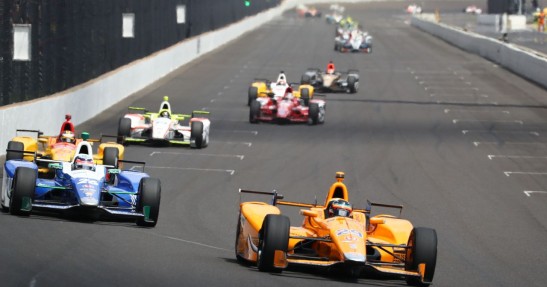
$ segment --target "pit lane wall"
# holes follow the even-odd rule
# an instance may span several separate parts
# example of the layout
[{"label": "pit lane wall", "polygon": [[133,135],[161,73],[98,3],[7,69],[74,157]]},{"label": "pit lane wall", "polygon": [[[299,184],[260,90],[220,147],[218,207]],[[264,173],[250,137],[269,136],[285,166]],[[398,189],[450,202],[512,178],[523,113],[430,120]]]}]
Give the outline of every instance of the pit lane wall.
[{"label": "pit lane wall", "polygon": [[[206,33],[184,41],[144,58],[140,59],[78,86],[53,95],[25,102],[0,107],[0,156],[5,154],[8,141],[16,135],[16,129],[28,129],[39,130],[48,135],[53,135],[58,133],[65,114],[71,114],[73,123],[77,125],[92,118],[116,103],[144,88],[182,66],[212,51],[250,31],[255,29],[279,16],[285,11],[293,8],[298,4],[327,3],[347,3],[381,1],[380,0],[286,0],[279,6],[214,31]],[[100,135],[90,135],[95,138]]]},{"label": "pit lane wall", "polygon": [[532,81],[547,89],[547,55],[513,44],[504,42],[469,31],[465,31],[461,28],[442,23],[436,23],[434,14],[423,14],[421,15],[414,15],[411,20],[411,25],[416,27],[445,41],[464,50],[481,56],[500,65],[516,74]]}]

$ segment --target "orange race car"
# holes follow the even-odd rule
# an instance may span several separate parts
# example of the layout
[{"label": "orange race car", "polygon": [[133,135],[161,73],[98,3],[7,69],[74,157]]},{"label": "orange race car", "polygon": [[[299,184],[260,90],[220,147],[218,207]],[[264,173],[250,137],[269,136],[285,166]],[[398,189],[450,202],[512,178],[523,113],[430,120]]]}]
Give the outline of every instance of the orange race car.
[{"label": "orange race car", "polygon": [[[94,159],[97,164],[112,165],[117,166],[117,159],[123,160],[124,152],[124,146],[113,142],[102,142],[102,139],[89,139],[89,133],[82,133],[82,138],[76,138],[74,126],[71,121],[71,115],[67,114],[58,135],[46,136],[40,131],[36,130],[26,130],[20,129],[16,130],[17,135],[8,142],[6,156],[6,160],[22,158],[29,161],[34,161],[34,156],[29,153],[36,153],[37,157],[44,160],[63,161],[67,162],[72,160],[75,154],[77,145],[83,140],[91,142],[100,142],[97,152],[94,155]],[[49,169],[47,165],[39,167],[39,173],[48,173]],[[36,136],[21,135],[21,133],[32,134]]]},{"label": "orange race car", "polygon": [[[356,279],[367,269],[406,279],[408,285],[425,286],[431,284],[435,270],[437,251],[437,235],[434,229],[413,226],[409,221],[392,215],[382,214],[371,216],[371,207],[394,208],[402,212],[402,206],[373,203],[369,203],[365,209],[353,209],[350,203],[347,188],[343,182],[344,172],[338,172],[323,205],[283,201],[283,196],[274,191],[270,192],[240,190],[240,193],[250,193],[270,195],[272,200],[271,204],[256,201],[240,203],[240,209],[236,234],[235,251],[237,260],[243,264],[256,264],[259,270],[265,272],[279,272],[291,265],[305,265],[322,267],[341,272],[350,278]],[[301,226],[290,226],[290,219],[281,213],[278,205],[301,207],[300,214],[304,216]]]}]

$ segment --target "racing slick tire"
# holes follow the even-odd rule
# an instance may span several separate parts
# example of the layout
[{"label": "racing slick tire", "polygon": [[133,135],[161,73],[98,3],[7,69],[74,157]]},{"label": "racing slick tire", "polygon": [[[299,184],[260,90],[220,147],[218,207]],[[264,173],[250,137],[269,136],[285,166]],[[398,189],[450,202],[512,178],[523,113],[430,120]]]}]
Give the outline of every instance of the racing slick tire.
[{"label": "racing slick tire", "polygon": [[304,74],[303,76],[302,74],[301,80],[301,84],[311,84],[311,78],[308,74]]},{"label": "racing slick tire", "polygon": [[301,91],[301,99],[304,106],[308,106],[309,105],[310,97],[310,92],[308,88],[303,88]]},{"label": "racing slick tire", "polygon": [[349,76],[347,80],[349,91],[351,93],[356,93],[358,90],[358,83],[357,79],[353,76]]},{"label": "racing slick tire", "polygon": [[420,227],[415,227],[412,231],[409,237],[406,253],[405,270],[410,271],[417,271],[420,263],[425,263],[425,271],[423,275],[423,281],[418,277],[407,277],[406,280],[407,284],[413,286],[429,286],[431,283],[434,275],[437,255],[437,237],[435,229]]},{"label": "racing slick tire", "polygon": [[139,218],[136,222],[138,226],[151,227],[156,226],[158,220],[159,214],[161,194],[161,185],[159,179],[146,177],[142,178],[139,184],[139,199],[137,203],[137,212],[145,213],[145,217]]},{"label": "racing slick tire", "polygon": [[309,124],[313,125],[317,125],[319,121],[319,105],[316,103],[311,103],[309,107]]},{"label": "racing slick tire", "polygon": [[[7,147],[8,150],[15,150],[13,151],[7,151],[5,161],[11,160],[18,159],[23,159],[24,155],[22,151],[24,151],[24,145],[22,142],[14,141],[9,141]],[[17,151],[21,151],[21,152],[17,152]]]},{"label": "racing slick tire", "polygon": [[115,168],[118,168],[119,151],[118,148],[112,147],[107,147],[104,149],[103,156],[103,165],[112,166]]},{"label": "racing slick tire", "polygon": [[25,167],[18,167],[15,172],[13,180],[13,190],[11,194],[9,211],[13,215],[27,216],[31,214],[33,195],[34,195],[37,177],[37,171],[31,168]]},{"label": "racing slick tire", "polygon": [[124,118],[120,118],[118,128],[118,138],[117,142],[120,144],[123,144],[124,142],[124,138],[131,135],[131,119],[123,117]]},{"label": "racing slick tire", "polygon": [[190,142],[194,141],[194,146],[190,146],[198,149],[205,147],[205,140],[203,136],[203,122],[196,121],[192,121],[194,122],[191,122],[191,133]]},{"label": "racing slick tire", "polygon": [[250,86],[248,92],[248,104],[246,105],[250,106],[253,100],[255,100],[258,96],[258,88],[256,87]]},{"label": "racing slick tire", "polygon": [[287,216],[274,214],[268,214],[264,219],[259,236],[260,237],[259,244],[259,253],[257,263],[258,269],[262,272],[281,273],[283,269],[274,267],[275,250],[281,250],[286,252],[288,248],[290,221]]},{"label": "racing slick tire", "polygon": [[249,118],[250,123],[257,123],[259,122],[260,108],[260,104],[258,101],[254,100],[251,103],[250,107],[250,111]]}]

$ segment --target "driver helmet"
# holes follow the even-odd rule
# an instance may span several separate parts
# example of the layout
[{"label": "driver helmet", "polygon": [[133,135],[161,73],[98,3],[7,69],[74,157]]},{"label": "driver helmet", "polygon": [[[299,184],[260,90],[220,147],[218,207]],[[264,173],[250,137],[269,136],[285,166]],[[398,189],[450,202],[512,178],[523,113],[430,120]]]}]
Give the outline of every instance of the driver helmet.
[{"label": "driver helmet", "polygon": [[87,154],[79,154],[75,157],[73,165],[73,169],[75,169],[94,170],[95,168],[94,162],[91,156]]},{"label": "driver helmet", "polygon": [[333,62],[331,61],[330,60],[327,66],[327,73],[330,74],[334,74],[335,70],[335,66]]},{"label": "driver helmet", "polygon": [[284,97],[287,99],[292,99],[293,97],[293,91],[292,86],[291,88],[290,86],[286,88]]},{"label": "driver helmet", "polygon": [[161,112],[160,116],[164,118],[169,118],[169,112],[168,111],[164,111],[162,112]]},{"label": "driver helmet", "polygon": [[75,137],[73,132],[67,130],[62,133],[61,138],[60,137],[61,142],[74,143],[75,143]]},{"label": "driver helmet", "polygon": [[327,217],[329,218],[337,216],[350,217],[352,214],[353,209],[351,204],[347,201],[343,199],[339,198],[335,198],[330,200],[327,206]]},{"label": "driver helmet", "polygon": [[284,73],[285,72],[281,72],[278,77],[277,81],[277,85],[284,85],[288,82],[286,82],[286,77]]}]

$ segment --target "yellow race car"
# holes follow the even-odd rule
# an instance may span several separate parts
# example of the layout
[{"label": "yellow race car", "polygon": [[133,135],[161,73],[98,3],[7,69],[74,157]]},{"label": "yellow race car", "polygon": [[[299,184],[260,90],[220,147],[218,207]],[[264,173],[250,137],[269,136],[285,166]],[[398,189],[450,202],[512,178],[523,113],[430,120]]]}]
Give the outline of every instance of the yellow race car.
[{"label": "yellow race car", "polygon": [[292,88],[294,97],[302,100],[304,105],[308,104],[310,99],[312,99],[314,95],[314,86],[307,84],[300,84],[302,85],[288,83],[285,74],[282,70],[278,76],[278,77],[276,82],[271,82],[267,80],[261,79],[255,79],[250,86],[248,92],[248,106],[250,106],[253,101],[259,97],[263,97],[282,98],[284,95],[288,87]]},{"label": "yellow race car", "polygon": [[[275,192],[250,191],[240,189],[240,193],[264,194],[272,197],[271,203],[253,201],[240,203],[240,208],[236,233],[235,252],[237,260],[243,264],[256,264],[259,270],[265,272],[280,272],[291,265],[304,265],[320,267],[342,273],[350,278],[357,279],[368,269],[405,279],[409,285],[424,286],[431,284],[435,270],[437,251],[437,235],[434,229],[413,226],[409,221],[392,215],[382,214],[371,216],[371,206],[402,210],[402,206],[373,203],[369,203],[365,209],[354,209],[349,202],[348,190],[343,182],[344,172],[338,172],[323,205],[283,201],[283,196]],[[304,220],[300,226],[290,226],[290,218],[281,214],[280,205],[299,207]]]},{"label": "yellow race car", "polygon": [[[117,160],[123,160],[124,154],[124,146],[115,142],[103,142],[103,137],[100,139],[89,139],[89,133],[83,132],[80,139],[75,137],[74,126],[70,120],[72,116],[66,115],[59,134],[54,136],[45,136],[41,131],[35,130],[26,130],[20,129],[16,130],[16,136],[8,142],[6,156],[6,160],[19,159],[23,159],[29,161],[34,161],[35,157],[45,160],[60,161],[68,162],[72,160],[76,152],[76,148],[81,141],[96,142],[101,142],[93,157],[96,164],[118,166]],[[40,174],[47,174],[50,170],[47,164],[40,166],[38,170]]]}]

